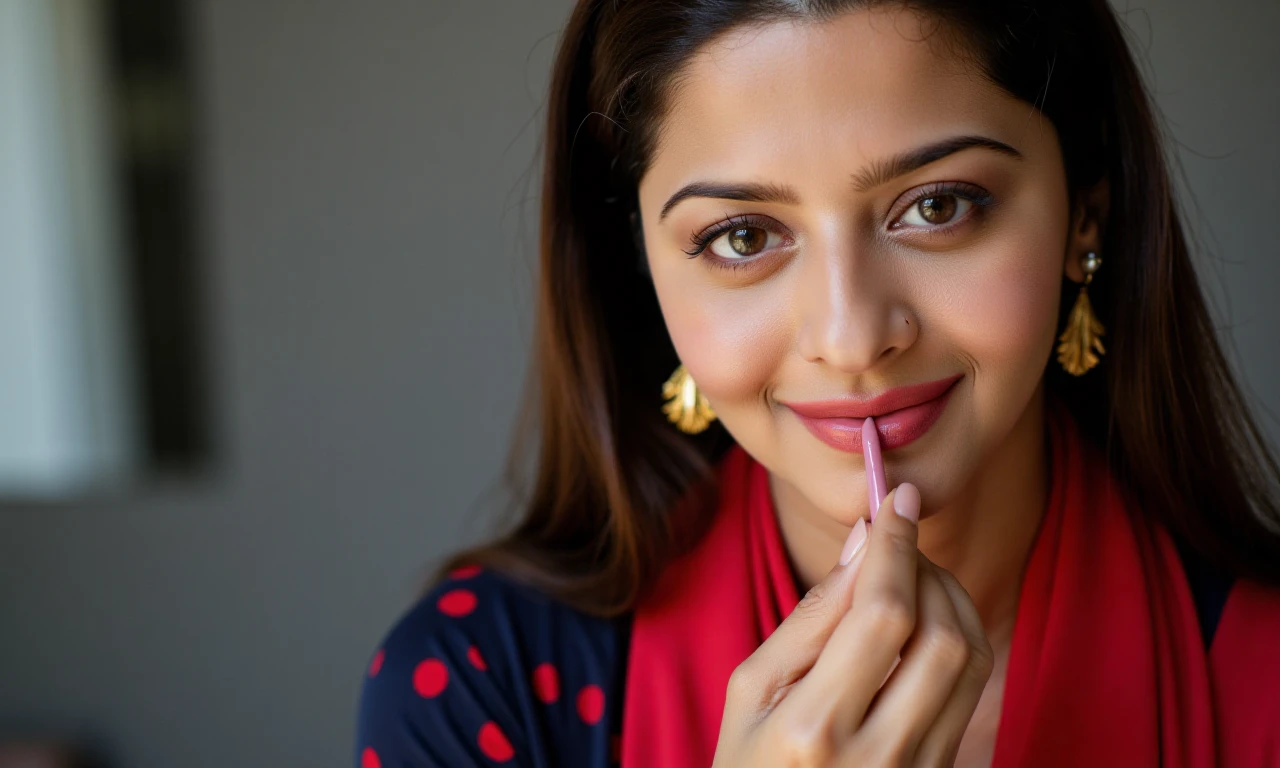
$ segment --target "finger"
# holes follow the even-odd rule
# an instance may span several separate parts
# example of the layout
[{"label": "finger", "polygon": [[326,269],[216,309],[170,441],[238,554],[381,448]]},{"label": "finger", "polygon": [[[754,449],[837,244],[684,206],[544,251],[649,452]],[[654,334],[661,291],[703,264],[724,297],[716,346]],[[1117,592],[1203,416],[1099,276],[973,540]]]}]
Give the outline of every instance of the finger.
[{"label": "finger", "polygon": [[867,528],[865,519],[860,519],[850,532],[849,541],[863,540],[847,564],[837,563],[822,581],[811,588],[783,621],[746,661],[738,666],[730,677],[728,701],[746,701],[753,711],[766,711],[777,705],[780,692],[803,677],[812,667],[843,615],[848,611],[855,581],[862,565],[867,548]]},{"label": "finger", "polygon": [[[889,493],[882,504],[865,547],[866,553],[856,580],[851,606],[836,627],[809,674],[796,687],[791,695],[803,709],[831,711],[833,726],[852,732],[861,721],[871,700],[888,674],[914,627],[916,618],[917,534],[919,495],[914,486],[904,483]],[[895,505],[908,515],[896,513]]]},{"label": "finger", "polygon": [[855,740],[872,740],[865,745],[898,762],[909,764],[929,731],[951,697],[969,657],[969,642],[951,597],[932,566],[922,557],[918,560],[917,587],[918,618],[915,630],[901,653],[902,661],[871,703],[868,713],[858,730]]},{"label": "finger", "polygon": [[948,701],[923,739],[917,751],[915,764],[922,766],[940,766],[953,764],[964,734],[968,728],[994,668],[994,654],[979,614],[970,596],[953,574],[921,557],[935,572],[951,600],[970,648],[969,659]]}]

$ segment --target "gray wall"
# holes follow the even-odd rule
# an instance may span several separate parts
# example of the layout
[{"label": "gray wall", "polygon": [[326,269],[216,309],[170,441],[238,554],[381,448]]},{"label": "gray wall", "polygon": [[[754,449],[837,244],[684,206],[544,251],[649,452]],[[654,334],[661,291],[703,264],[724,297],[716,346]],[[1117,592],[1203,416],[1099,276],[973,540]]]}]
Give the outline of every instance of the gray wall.
[{"label": "gray wall", "polygon": [[[532,165],[546,71],[568,0],[380,0],[203,0],[197,22],[207,153],[208,292],[221,455],[219,472],[203,481],[154,484],[125,497],[65,506],[0,507],[0,724],[65,724],[99,734],[126,768],[348,765],[356,696],[367,654],[409,600],[424,563],[481,534],[513,415],[527,357],[537,167]],[[1271,295],[1280,285],[1270,180],[1280,177],[1278,53],[1279,5],[1238,0],[1226,12],[1193,0],[1162,0],[1128,16],[1155,65],[1155,93],[1169,116],[1217,258],[1207,261],[1215,292],[1258,403],[1280,412],[1275,336],[1280,310]]]}]

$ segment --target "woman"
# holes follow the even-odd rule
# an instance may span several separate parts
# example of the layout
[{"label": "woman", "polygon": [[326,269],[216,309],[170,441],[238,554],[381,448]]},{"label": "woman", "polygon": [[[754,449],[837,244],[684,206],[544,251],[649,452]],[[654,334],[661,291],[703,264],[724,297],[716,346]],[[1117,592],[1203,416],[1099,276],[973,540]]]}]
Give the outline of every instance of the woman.
[{"label": "woman", "polygon": [[[1192,268],[1151,103],[1106,0],[894,3],[838,0],[580,0],[561,39],[548,104],[535,391],[525,434],[536,434],[536,472],[513,531],[444,563],[428,593],[388,633],[367,670],[356,741],[358,766],[758,766],[1280,766],[1280,506],[1274,493],[1280,474],[1230,375]],[[880,501],[873,467],[877,449],[894,490]]]}]

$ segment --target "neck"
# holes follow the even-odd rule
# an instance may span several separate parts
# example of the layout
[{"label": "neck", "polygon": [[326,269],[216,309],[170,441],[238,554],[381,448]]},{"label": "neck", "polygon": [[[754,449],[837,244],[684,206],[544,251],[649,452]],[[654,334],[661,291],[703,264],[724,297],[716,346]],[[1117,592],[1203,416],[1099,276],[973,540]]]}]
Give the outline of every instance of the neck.
[{"label": "neck", "polygon": [[[1007,437],[964,488],[945,507],[929,510],[929,498],[922,499],[927,517],[920,523],[919,550],[933,562],[953,574],[973,599],[993,645],[1011,637],[1025,565],[1035,541],[1047,499],[1049,476],[1045,435],[1043,384]],[[793,487],[770,478],[780,529],[801,594],[825,577],[837,559],[849,528],[831,524],[830,517],[810,505]]]}]

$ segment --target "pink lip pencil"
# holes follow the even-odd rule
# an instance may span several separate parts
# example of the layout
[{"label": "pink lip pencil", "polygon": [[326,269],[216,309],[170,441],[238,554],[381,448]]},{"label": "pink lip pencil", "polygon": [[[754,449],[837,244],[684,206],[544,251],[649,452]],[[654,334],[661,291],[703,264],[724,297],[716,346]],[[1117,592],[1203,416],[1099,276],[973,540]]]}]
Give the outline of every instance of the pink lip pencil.
[{"label": "pink lip pencil", "polygon": [[870,519],[873,524],[877,513],[888,491],[879,436],[873,417],[867,417],[862,424],[861,433],[870,507]]},{"label": "pink lip pencil", "polygon": [[[867,479],[871,519],[873,523],[880,506],[887,494],[887,482],[879,437],[875,423],[871,417],[867,417],[863,423],[861,431],[866,475]],[[901,661],[900,653],[880,684],[881,688]]]}]

